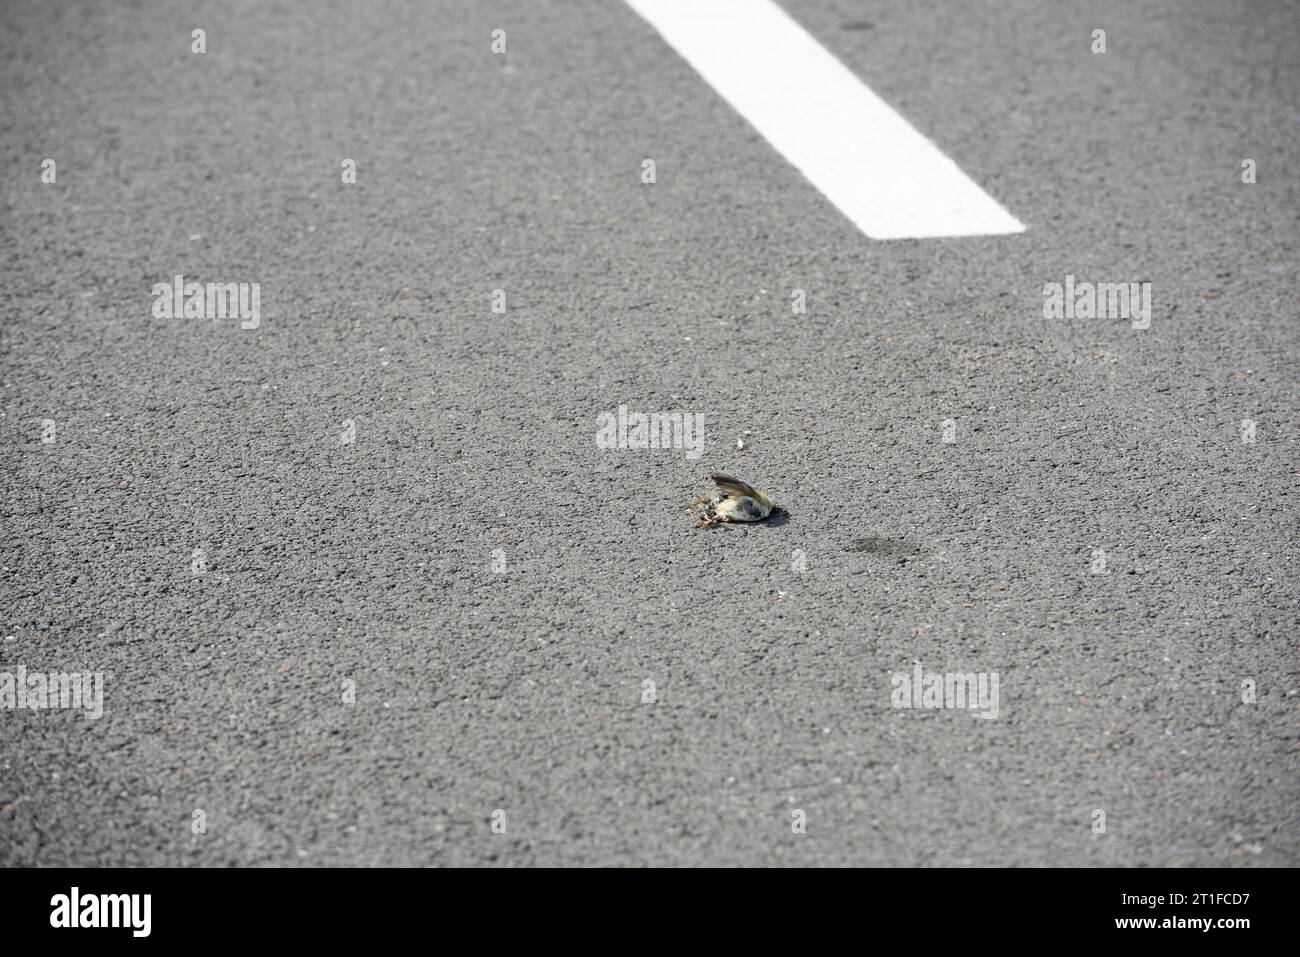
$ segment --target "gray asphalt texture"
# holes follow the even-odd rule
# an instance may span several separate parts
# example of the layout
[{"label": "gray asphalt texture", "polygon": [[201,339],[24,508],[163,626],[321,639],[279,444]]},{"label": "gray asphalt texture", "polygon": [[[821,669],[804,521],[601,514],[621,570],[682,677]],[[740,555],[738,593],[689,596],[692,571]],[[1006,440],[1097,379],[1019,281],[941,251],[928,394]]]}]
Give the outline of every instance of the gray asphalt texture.
[{"label": "gray asphalt texture", "polygon": [[[1300,19],[1292,2],[937,3],[780,0],[789,13],[1031,228],[1013,237],[876,242],[858,233],[625,5],[611,2],[43,3],[5,2],[0,20],[3,547],[0,670],[103,671],[105,715],[0,710],[0,865],[1295,865],[1299,859],[1297,497]],[[925,669],[999,673],[1000,717],[892,708],[890,674]],[[152,318],[152,287],[179,272],[191,280],[261,282],[262,324]],[[596,448],[597,414],[618,408],[706,413],[706,454]],[[1042,319],[1043,285],[1066,278],[1153,283],[1153,322]],[[790,510],[785,522],[697,531],[684,507],[720,468],[749,480]],[[1107,30],[1107,54],[1089,52],[1092,29]],[[207,30],[207,54],[189,52],[193,28]],[[43,158],[57,160],[57,183],[39,181]],[[794,288],[807,290],[808,313],[791,314]],[[640,182],[642,159],[657,161],[657,183]],[[356,160],[357,183],[340,182],[342,159]]]}]

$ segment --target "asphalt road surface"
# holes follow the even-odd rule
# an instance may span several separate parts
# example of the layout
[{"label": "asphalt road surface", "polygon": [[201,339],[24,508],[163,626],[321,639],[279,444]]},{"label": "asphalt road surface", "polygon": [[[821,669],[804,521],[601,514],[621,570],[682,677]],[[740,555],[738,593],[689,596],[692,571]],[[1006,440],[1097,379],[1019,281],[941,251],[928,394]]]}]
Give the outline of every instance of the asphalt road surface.
[{"label": "asphalt road surface", "polygon": [[[614,2],[161,3],[23,2],[0,12],[3,513],[0,672],[102,674],[102,710],[0,706],[0,865],[1293,865],[1299,862],[1297,496],[1300,23],[1294,3],[1165,0],[1101,3],[779,0],[796,21],[1028,228],[1017,235],[872,241],[820,194],[626,4]],[[598,447],[598,416],[619,409],[704,414],[704,451]],[[695,530],[685,507],[716,470],[734,471],[789,510],[774,523]],[[1149,281],[1152,320],[1044,318],[1045,284]],[[185,281],[259,283],[260,320],[154,317],[154,284]],[[998,713],[896,707],[894,675],[923,671],[998,676]]]}]

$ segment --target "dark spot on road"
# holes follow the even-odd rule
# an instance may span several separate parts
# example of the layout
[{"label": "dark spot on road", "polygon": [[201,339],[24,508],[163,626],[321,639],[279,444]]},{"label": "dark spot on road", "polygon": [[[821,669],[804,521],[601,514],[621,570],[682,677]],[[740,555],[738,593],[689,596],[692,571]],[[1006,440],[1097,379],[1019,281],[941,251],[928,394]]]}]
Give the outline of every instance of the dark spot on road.
[{"label": "dark spot on road", "polygon": [[919,546],[905,540],[872,536],[855,539],[849,550],[884,558],[892,558],[902,561],[921,555],[922,550]]}]

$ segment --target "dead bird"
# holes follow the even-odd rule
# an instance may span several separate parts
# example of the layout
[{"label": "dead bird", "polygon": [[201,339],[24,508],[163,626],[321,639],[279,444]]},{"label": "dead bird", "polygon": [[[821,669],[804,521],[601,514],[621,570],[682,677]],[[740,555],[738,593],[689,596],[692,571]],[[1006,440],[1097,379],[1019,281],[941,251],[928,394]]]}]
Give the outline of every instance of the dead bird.
[{"label": "dead bird", "polygon": [[712,496],[701,496],[688,506],[688,510],[702,513],[703,518],[696,528],[703,528],[726,522],[758,522],[781,510],[767,495],[733,476],[723,473],[714,473],[709,477],[719,487]]}]

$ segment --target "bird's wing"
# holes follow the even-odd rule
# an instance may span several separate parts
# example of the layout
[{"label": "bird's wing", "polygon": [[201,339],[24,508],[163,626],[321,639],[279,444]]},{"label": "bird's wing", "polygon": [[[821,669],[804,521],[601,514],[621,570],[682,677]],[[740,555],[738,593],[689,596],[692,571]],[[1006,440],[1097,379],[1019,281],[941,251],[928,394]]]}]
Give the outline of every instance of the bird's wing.
[{"label": "bird's wing", "polygon": [[719,488],[731,495],[744,496],[756,496],[756,491],[746,483],[726,473],[713,473],[711,478]]}]

